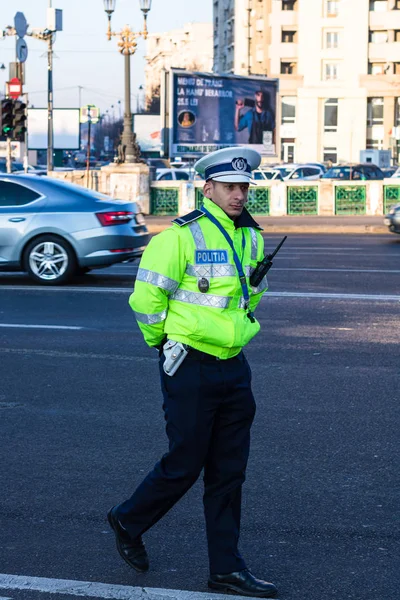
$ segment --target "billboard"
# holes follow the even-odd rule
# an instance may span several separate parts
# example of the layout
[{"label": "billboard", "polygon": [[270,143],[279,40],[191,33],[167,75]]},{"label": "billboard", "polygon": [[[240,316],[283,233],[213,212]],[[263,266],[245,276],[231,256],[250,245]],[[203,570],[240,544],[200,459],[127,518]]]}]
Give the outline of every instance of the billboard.
[{"label": "billboard", "polygon": [[241,145],[250,146],[264,155],[275,155],[276,115],[278,80],[259,77],[248,77],[199,73],[172,69],[169,78],[169,134],[170,156],[199,155],[229,146]]},{"label": "billboard", "polygon": [[146,153],[150,152],[155,153],[160,153],[161,149],[161,124],[160,115],[136,114],[133,117],[134,120],[133,125],[133,129],[137,137],[137,142],[139,145],[142,153]]},{"label": "billboard", "polygon": [[[53,145],[54,149],[71,150],[79,149],[80,145],[80,113],[79,109],[53,109]],[[28,118],[27,122],[28,134],[28,150],[42,150],[47,149],[47,133],[48,113],[47,109],[28,108]]]}]

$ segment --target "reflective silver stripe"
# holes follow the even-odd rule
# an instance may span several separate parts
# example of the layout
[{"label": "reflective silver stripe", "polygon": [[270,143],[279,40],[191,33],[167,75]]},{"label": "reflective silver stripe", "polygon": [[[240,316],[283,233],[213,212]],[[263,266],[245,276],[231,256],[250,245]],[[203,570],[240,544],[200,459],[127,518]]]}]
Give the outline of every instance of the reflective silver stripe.
[{"label": "reflective silver stripe", "polygon": [[207,248],[203,233],[198,221],[191,222],[188,226],[193,236],[195,244],[197,250],[206,250]]},{"label": "reflective silver stripe", "polygon": [[[260,283],[258,287],[251,287],[251,290],[253,294],[260,293],[268,289],[268,284],[267,277],[264,277]],[[245,309],[245,303],[243,295],[240,299],[239,304],[239,308],[243,309],[244,307]]]},{"label": "reflective silver stripe", "polygon": [[169,298],[172,300],[177,300],[183,302],[204,306],[208,306],[218,308],[228,308],[229,304],[231,300],[231,297],[227,297],[195,292],[188,291],[188,290],[179,289]]},{"label": "reflective silver stripe", "polygon": [[254,294],[259,293],[266,290],[269,287],[268,284],[267,276],[265,276],[257,287],[251,287],[252,291]]},{"label": "reflective silver stripe", "polygon": [[250,265],[246,265],[244,269],[246,277],[250,277],[250,276],[254,270],[254,267],[251,267]]},{"label": "reflective silver stripe", "polygon": [[170,292],[174,292],[179,286],[179,282],[176,281],[156,272],[148,270],[141,268],[139,268],[136,279],[139,281],[145,282],[166,290]]},{"label": "reflective silver stripe", "polygon": [[223,277],[236,276],[237,272],[235,266],[230,264],[226,265],[217,264],[201,265],[192,265],[188,264],[186,270],[186,274],[196,277],[207,277],[211,278],[216,277]]},{"label": "reflective silver stripe", "polygon": [[251,249],[251,260],[257,260],[258,241],[256,232],[254,228],[250,228],[251,238],[252,242]]},{"label": "reflective silver stripe", "polygon": [[162,312],[154,314],[148,314],[137,312],[135,311],[136,320],[149,325],[159,323],[166,319],[167,315],[167,310],[162,311]]}]

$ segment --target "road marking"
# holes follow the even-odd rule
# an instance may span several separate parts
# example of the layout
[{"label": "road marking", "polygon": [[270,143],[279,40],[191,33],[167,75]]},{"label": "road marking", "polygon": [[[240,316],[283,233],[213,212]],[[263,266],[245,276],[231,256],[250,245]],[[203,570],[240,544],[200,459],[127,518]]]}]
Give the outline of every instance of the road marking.
[{"label": "road marking", "polygon": [[28,354],[32,354],[38,356],[43,356],[57,358],[72,358],[85,359],[126,361],[135,362],[158,362],[159,360],[156,352],[154,357],[144,356],[119,355],[117,354],[107,354],[85,353],[50,350],[43,350],[28,348],[0,348],[0,354],[19,354],[23,355]]},{"label": "road marking", "polygon": [[282,267],[275,267],[273,271],[303,271],[310,272],[314,271],[319,272],[326,272],[363,273],[390,273],[399,274],[400,270],[378,269],[355,269],[333,268],[315,268],[311,267],[307,268],[289,267],[286,268]]},{"label": "road marking", "polygon": [[308,293],[286,292],[267,292],[263,297],[263,299],[268,299],[268,297],[293,298],[327,299],[348,300],[362,300],[385,301],[395,301],[400,302],[400,295],[379,295],[357,294],[322,293]]},{"label": "road marking", "polygon": [[[355,300],[390,301],[400,301],[400,295],[367,294],[335,293],[287,292],[275,292],[271,291],[264,294],[263,298],[274,297],[286,297],[299,298],[322,299]],[[132,288],[111,288],[107,287],[79,288],[70,287],[54,288],[30,287],[20,286],[17,291],[41,291],[45,290],[51,292],[74,292],[118,294],[123,294],[132,293]],[[15,290],[16,286],[9,288]],[[82,327],[76,329],[86,329]],[[6,288],[0,288],[1,290]]]},{"label": "road marking", "polygon": [[0,328],[18,328],[39,329],[62,330],[83,330],[83,327],[73,326],[44,325],[28,324],[0,324]]},{"label": "road marking", "polygon": [[[0,589],[12,590],[37,591],[45,593],[50,593],[67,594],[76,596],[115,600],[228,600],[232,600],[232,596],[223,594],[198,592],[157,588],[135,587],[130,586],[107,584],[96,582],[92,582],[34,577],[0,574]],[[236,600],[249,600],[242,596],[236,596]]]}]

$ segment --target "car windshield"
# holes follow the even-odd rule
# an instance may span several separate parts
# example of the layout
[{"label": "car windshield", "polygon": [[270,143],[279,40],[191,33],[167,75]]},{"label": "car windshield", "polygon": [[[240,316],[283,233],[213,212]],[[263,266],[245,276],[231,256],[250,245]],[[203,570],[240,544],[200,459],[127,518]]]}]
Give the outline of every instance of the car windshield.
[{"label": "car windshield", "polygon": [[177,171],[175,175],[177,180],[188,180],[189,178],[189,177],[188,173],[180,171]]},{"label": "car windshield", "polygon": [[276,170],[278,170],[281,174],[283,178],[287,177],[288,176],[292,173],[294,169],[293,168],[277,167]]},{"label": "car windshield", "polygon": [[266,179],[270,180],[273,179],[273,178],[276,173],[275,171],[264,171],[264,175]]},{"label": "car windshield", "polygon": [[322,177],[322,178],[343,179],[349,179],[350,177],[350,172],[351,168],[349,167],[331,167]]}]

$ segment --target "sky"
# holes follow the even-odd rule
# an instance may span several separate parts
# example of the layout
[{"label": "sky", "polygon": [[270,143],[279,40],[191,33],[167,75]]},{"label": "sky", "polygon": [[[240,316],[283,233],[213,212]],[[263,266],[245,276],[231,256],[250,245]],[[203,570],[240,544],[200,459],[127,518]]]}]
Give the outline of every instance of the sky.
[{"label": "sky", "polygon": [[[123,113],[124,93],[124,58],[118,51],[116,38],[106,41],[107,20],[103,0],[0,0],[0,31],[8,25],[14,25],[14,16],[17,11],[24,13],[30,29],[45,29],[47,9],[52,1],[52,6],[63,10],[63,31],[57,33],[54,47],[53,72],[54,108],[70,108],[88,104],[98,105],[103,113],[107,108],[111,114],[113,104],[115,118],[119,117],[119,99]],[[151,10],[148,16],[148,33],[158,33],[180,28],[187,22],[212,22],[212,0],[203,0],[200,11],[198,0],[153,0]],[[47,106],[47,43],[27,36],[28,56],[26,63],[26,79],[24,91],[29,94],[29,104],[38,108]],[[116,9],[112,17],[112,28],[118,31],[128,23],[136,32],[142,29],[143,19],[138,0],[116,0]],[[131,57],[131,111],[135,111],[139,86],[144,85],[145,43],[140,37],[135,55]],[[8,78],[8,63],[15,60],[15,37],[0,38],[0,62],[5,64],[7,70],[0,70],[0,89],[4,91],[5,82]]]}]

